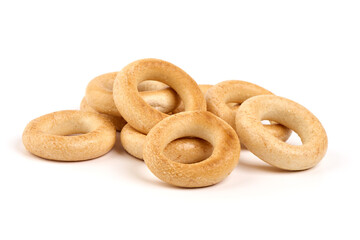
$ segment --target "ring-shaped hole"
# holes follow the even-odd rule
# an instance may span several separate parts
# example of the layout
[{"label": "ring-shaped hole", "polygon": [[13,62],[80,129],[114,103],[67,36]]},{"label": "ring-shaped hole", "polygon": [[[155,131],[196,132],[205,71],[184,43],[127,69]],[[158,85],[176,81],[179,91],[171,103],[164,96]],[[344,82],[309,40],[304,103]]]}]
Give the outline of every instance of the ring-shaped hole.
[{"label": "ring-shaped hole", "polygon": [[105,79],[103,82],[102,80],[102,85],[103,89],[104,89],[109,92],[113,92],[113,86],[114,78],[109,78]]},{"label": "ring-shaped hole", "polygon": [[292,138],[287,141],[286,140],[286,144],[297,146],[301,146],[305,144],[307,142],[312,140],[308,137],[312,135],[310,134],[306,134],[306,132],[310,132],[308,128],[303,128],[305,119],[302,119],[299,114],[299,116],[294,114],[289,114],[292,112],[287,112],[286,108],[282,110],[281,105],[277,111],[272,111],[264,112],[262,116],[260,118],[261,121],[265,120],[269,120],[271,122],[276,122],[292,130],[293,131]]},{"label": "ring-shaped hole", "polygon": [[177,131],[173,131],[168,133],[162,140],[168,144],[161,146],[160,152],[165,156],[164,152],[166,147],[172,142],[178,139],[185,138],[198,138],[203,140],[207,142],[212,146],[212,150],[208,157],[197,163],[199,163],[207,160],[213,156],[221,156],[221,151],[223,151],[222,146],[223,142],[221,142],[222,137],[219,136],[213,131],[200,124],[191,124],[191,121],[187,122],[187,118],[181,125],[183,126],[176,129],[182,129],[181,132]]},{"label": "ring-shaped hole", "polygon": [[263,120],[260,122],[264,125],[271,125],[271,124],[269,120]]},{"label": "ring-shaped hole", "polygon": [[[213,145],[204,139],[196,137],[181,137],[183,138],[178,138],[171,141],[165,148],[163,152],[165,156],[169,159],[173,161],[178,161],[183,158],[182,163],[187,164],[191,164],[203,161],[210,157],[214,151]],[[175,151],[169,152],[170,149],[176,147]],[[181,142],[181,144],[177,143]],[[169,147],[169,150],[167,148]]]},{"label": "ring-shaped hole", "polygon": [[44,125],[43,129],[43,133],[44,132],[51,135],[66,136],[76,136],[86,134],[91,132],[95,130],[95,127],[90,123],[88,119],[81,120],[79,119],[66,119],[68,120],[57,121],[53,124]]},{"label": "ring-shaped hole", "polygon": [[295,132],[293,132],[293,133],[290,137],[286,142],[287,144],[295,146],[299,146],[303,145],[302,141],[298,134]]},{"label": "ring-shaped hole", "polygon": [[165,89],[169,87],[168,85],[160,81],[154,80],[148,79],[150,80],[146,80],[139,83],[138,84],[137,86],[138,92],[142,92],[153,91]]}]

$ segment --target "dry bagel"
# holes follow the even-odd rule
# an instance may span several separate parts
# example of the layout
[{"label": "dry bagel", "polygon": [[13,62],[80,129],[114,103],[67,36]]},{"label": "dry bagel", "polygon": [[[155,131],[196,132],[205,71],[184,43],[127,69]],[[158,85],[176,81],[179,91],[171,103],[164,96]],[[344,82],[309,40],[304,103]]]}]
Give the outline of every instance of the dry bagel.
[{"label": "dry bagel", "polygon": [[[318,119],[308,110],[299,104],[285,98],[272,95],[264,95],[251,98],[245,101],[238,110],[236,116],[236,126],[237,132],[241,139],[243,144],[253,153],[265,162],[282,169],[289,170],[302,170],[310,168],[314,166],[322,159],[326,152],[328,142],[326,132]],[[262,119],[268,119],[279,123],[295,131],[301,138],[303,145],[299,146],[290,145],[282,141],[267,131],[261,123]]]},{"label": "dry bagel", "polygon": [[[23,133],[23,143],[28,151],[38,156],[46,159],[64,161],[78,161],[92,159],[105,154],[114,147],[116,136],[116,131],[114,125],[107,119],[99,114],[74,110],[66,110],[47,114],[33,120],[27,125]],[[82,134],[75,136],[68,136],[72,134]]]},{"label": "dry bagel", "polygon": [[[90,81],[86,89],[86,101],[92,108],[98,112],[114,116],[121,116],[116,107],[114,102],[113,95],[113,84],[116,76],[119,72],[111,72],[99,76]],[[164,84],[160,82],[156,81],[146,81],[138,85],[137,87],[145,91],[140,92],[140,96],[149,104],[160,111],[166,113],[171,111],[177,107],[179,103],[179,99],[175,91],[170,88]]]},{"label": "dry bagel", "polygon": [[[184,112],[173,115],[166,118],[153,127],[146,137],[145,145],[143,151],[143,157],[146,164],[153,174],[162,180],[173,185],[183,187],[200,187],[209,186],[218,183],[228,176],[237,164],[240,154],[240,146],[237,134],[227,123],[209,112],[203,111],[191,111],[189,112]],[[196,137],[204,139],[213,145],[213,151],[210,157],[200,162],[189,164],[184,164],[170,160],[163,152],[166,146],[173,140],[185,137]]]},{"label": "dry bagel", "polygon": [[[116,129],[116,130],[121,131],[124,126],[125,126],[126,122],[121,116],[114,116],[106,114],[102,114],[102,115],[110,120],[114,125]],[[85,97],[84,97],[81,102],[80,106],[80,110],[83,111],[87,112],[100,113],[87,104],[86,99]]]},{"label": "dry bagel", "polygon": [[113,97],[117,108],[126,121],[135,129],[145,134],[149,132],[151,128],[163,119],[169,116],[151,107],[141,98],[137,89],[138,84],[149,79],[156,80],[164,83],[174,89],[184,103],[186,111],[196,110],[206,110],[206,101],[197,84],[188,74],[178,67],[168,62],[157,59],[143,59],[134,62],[128,65],[121,70],[116,77],[113,90],[114,92]]},{"label": "dry bagel", "polygon": [[[170,159],[182,163],[193,163],[201,161],[207,158],[211,155],[213,149],[211,145],[204,140],[196,138],[181,138],[173,141],[166,146],[164,150],[164,154]],[[127,152],[131,155],[139,159],[143,159],[143,147],[147,136],[139,132],[133,128],[127,123],[121,132],[120,136],[122,145]]]},{"label": "dry bagel", "polygon": [[[217,116],[221,118],[231,125],[236,130],[235,121],[235,116],[238,108],[245,100],[258,95],[274,95],[271,92],[257,85],[248,82],[237,80],[230,80],[221,82],[215,85],[207,91],[206,96],[207,106],[207,110],[213,113]],[[269,124],[264,127],[274,135],[279,138],[283,141],[285,141],[289,138],[291,134],[291,130],[281,125],[276,123]]]}]

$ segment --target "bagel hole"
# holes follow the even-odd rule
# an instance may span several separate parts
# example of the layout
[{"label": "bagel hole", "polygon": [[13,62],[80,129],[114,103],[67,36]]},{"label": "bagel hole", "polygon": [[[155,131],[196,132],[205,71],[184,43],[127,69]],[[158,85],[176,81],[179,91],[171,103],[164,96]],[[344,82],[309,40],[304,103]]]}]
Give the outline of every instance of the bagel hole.
[{"label": "bagel hole", "polygon": [[167,145],[164,150],[164,155],[168,158],[173,161],[178,162],[185,164],[191,164],[203,161],[212,155],[213,150],[213,146],[207,141],[203,139],[194,137],[186,137],[180,138],[174,140]]},{"label": "bagel hole", "polygon": [[139,92],[150,91],[161,90],[169,87],[169,86],[159,81],[153,80],[147,80],[138,84],[137,88]]},{"label": "bagel hole", "polygon": [[293,131],[290,137],[286,142],[287,144],[291,145],[298,146],[302,145],[302,143],[301,139],[298,134],[294,131]]},{"label": "bagel hole", "polygon": [[49,134],[61,136],[77,136],[81,135],[86,134],[92,131],[93,129],[90,125],[90,124],[85,121],[86,122],[67,120],[69,121],[60,122],[50,127],[46,132]]},{"label": "bagel hole", "polygon": [[107,91],[109,92],[113,92],[113,81],[111,81],[107,80],[109,81],[104,81],[103,84],[103,88]]},{"label": "bagel hole", "polygon": [[63,135],[66,136],[77,136],[87,134],[85,133],[72,133],[74,134]]},{"label": "bagel hole", "polygon": [[263,120],[260,122],[264,125],[271,125],[271,124],[269,120]]},{"label": "bagel hole", "polygon": [[[181,102],[180,98],[177,96],[178,97],[171,99],[167,99],[163,94],[157,95],[159,94],[156,94],[152,95],[147,95],[142,97],[151,107],[163,113],[169,114],[179,106]],[[170,86],[160,81],[154,80],[146,80],[144,81],[139,83],[137,87],[139,93],[140,92],[154,92],[161,91],[167,89],[171,89],[173,90]]]}]

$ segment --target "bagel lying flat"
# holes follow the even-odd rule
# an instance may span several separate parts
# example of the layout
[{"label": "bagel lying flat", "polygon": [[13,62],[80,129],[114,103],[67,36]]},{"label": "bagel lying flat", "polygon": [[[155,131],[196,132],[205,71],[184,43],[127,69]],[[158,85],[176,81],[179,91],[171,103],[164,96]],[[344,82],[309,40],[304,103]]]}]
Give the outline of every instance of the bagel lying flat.
[{"label": "bagel lying flat", "polygon": [[[238,162],[240,154],[240,145],[237,134],[231,126],[221,119],[209,112],[203,111],[187,111],[170,116],[160,122],[148,133],[143,151],[143,157],[146,164],[152,173],[163,181],[176,186],[185,187],[201,187],[213,185],[221,181],[229,175],[236,166]],[[168,144],[177,138],[194,137],[205,139],[213,146],[213,152],[208,158],[200,162],[190,164],[186,164],[173,161],[166,156],[163,151]]]},{"label": "bagel lying flat", "polygon": [[[33,154],[46,159],[64,161],[78,161],[96,158],[106,153],[111,150],[115,143],[116,135],[116,131],[114,126],[111,121],[99,114],[74,110],[67,110],[52,113],[42,116],[31,121],[26,127],[23,133],[23,143],[26,149]],[[81,134],[76,136],[69,136],[73,134]]]}]

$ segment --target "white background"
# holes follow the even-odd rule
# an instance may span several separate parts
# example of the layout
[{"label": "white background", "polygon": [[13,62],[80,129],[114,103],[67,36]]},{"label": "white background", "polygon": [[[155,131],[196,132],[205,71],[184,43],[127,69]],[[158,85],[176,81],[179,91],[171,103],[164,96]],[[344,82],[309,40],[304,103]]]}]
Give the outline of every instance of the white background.
[{"label": "white background", "polygon": [[[360,61],[360,14],[359,1],[150,1],[57,1],[1,1],[0,6],[1,151],[0,170],[0,239],[195,239],[359,239],[359,199],[360,167],[358,136]],[[96,160],[74,163],[62,163],[43,160],[28,153],[22,145],[21,137],[23,129],[30,120],[53,111],[78,108],[88,82],[99,74],[119,70],[132,61],[148,57],[164,59],[181,67],[199,83],[213,84],[226,80],[246,80],[264,87],[278,95],[289,98],[305,106],[319,118],[328,133],[329,145],[327,154],[321,163],[311,170],[300,172],[284,172],[267,165],[248,152],[242,151],[238,166],[226,180],[212,187],[197,189],[178,189],[163,183],[150,173],[143,162],[127,155],[118,143],[110,153]]]}]

